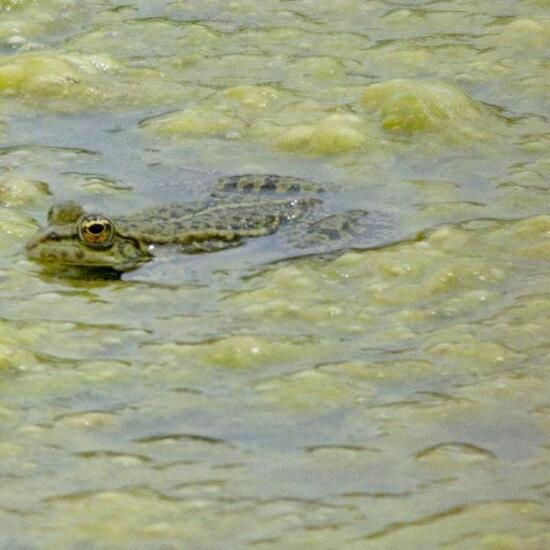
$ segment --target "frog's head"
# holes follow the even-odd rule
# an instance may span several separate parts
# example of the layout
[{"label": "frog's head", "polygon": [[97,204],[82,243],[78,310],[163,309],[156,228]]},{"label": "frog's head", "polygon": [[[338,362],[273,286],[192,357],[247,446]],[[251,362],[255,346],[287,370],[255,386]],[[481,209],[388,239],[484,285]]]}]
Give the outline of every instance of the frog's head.
[{"label": "frog's head", "polygon": [[50,264],[96,268],[110,268],[120,272],[132,270],[151,260],[152,256],[146,246],[133,237],[120,234],[113,221],[102,215],[86,213],[78,203],[70,201],[53,205],[48,214],[48,226],[26,244],[28,257]]}]

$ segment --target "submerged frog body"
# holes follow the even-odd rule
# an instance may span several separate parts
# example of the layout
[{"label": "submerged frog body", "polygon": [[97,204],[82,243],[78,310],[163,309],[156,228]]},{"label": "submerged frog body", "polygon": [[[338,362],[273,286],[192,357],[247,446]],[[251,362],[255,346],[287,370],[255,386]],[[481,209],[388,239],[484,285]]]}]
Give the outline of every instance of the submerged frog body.
[{"label": "submerged frog body", "polygon": [[109,218],[101,214],[87,213],[78,203],[71,201],[55,204],[48,213],[48,227],[27,243],[27,253],[30,258],[54,264],[109,268],[122,272],[134,269],[153,258],[152,249],[154,244],[177,244],[186,253],[211,252],[239,245],[249,238],[272,234],[283,225],[294,224],[302,230],[293,232],[293,240],[298,247],[318,247],[337,240],[350,241],[367,213],[363,210],[355,210],[319,219],[314,214],[320,210],[321,201],[317,196],[324,191],[319,185],[295,178],[270,175],[241,175],[219,179],[210,199],[201,202],[173,203],[152,207],[130,216]]}]

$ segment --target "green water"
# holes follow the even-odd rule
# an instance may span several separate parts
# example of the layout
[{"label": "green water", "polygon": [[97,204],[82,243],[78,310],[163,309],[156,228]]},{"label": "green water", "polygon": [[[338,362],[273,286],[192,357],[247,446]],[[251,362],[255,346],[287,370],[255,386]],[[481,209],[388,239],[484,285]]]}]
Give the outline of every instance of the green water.
[{"label": "green water", "polygon": [[[550,159],[550,3],[546,0],[362,1],[358,0],[112,1],[0,0],[0,548],[11,549],[58,548],[305,548],[542,549],[549,547],[550,321]],[[323,258],[272,258],[272,239],[256,239],[243,247],[217,254],[188,257],[161,250],[157,261],[118,280],[72,278],[26,260],[23,243],[36,232],[54,198],[72,198],[97,211],[120,214],[165,200],[193,200],[206,195],[218,176],[250,172],[287,174],[333,184],[337,190],[327,207],[374,209],[390,215],[399,229],[376,247]]]}]

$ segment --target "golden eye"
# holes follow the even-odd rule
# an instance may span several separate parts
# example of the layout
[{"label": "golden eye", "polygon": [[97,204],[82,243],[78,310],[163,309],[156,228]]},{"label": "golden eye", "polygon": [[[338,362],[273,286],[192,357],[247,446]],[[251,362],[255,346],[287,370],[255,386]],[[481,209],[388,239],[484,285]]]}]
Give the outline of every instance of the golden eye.
[{"label": "golden eye", "polygon": [[88,246],[94,248],[109,248],[112,244],[113,231],[113,226],[110,220],[102,216],[94,215],[85,215],[79,222],[79,235],[82,241]]}]

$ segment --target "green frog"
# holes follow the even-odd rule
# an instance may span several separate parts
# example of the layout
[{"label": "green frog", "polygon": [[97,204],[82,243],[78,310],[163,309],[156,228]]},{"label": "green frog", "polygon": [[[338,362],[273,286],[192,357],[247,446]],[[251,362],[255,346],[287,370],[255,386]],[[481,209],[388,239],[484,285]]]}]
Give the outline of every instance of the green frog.
[{"label": "green frog", "polygon": [[203,201],[165,204],[151,207],[131,215],[111,218],[101,214],[86,212],[80,204],[70,201],[54,204],[48,212],[48,226],[26,244],[28,257],[50,264],[94,268],[109,268],[121,272],[133,270],[152,260],[155,245],[171,244],[178,245],[184,253],[214,252],[240,245],[248,238],[270,235],[284,225],[293,225],[296,229],[290,233],[290,239],[298,248],[320,250],[336,241],[352,243],[355,236],[365,230],[364,220],[368,213],[363,210],[352,210],[339,214],[319,218],[322,202],[320,196],[326,189],[317,184],[297,178],[274,175],[256,175],[247,174],[222,178],[218,180],[209,198]]}]

